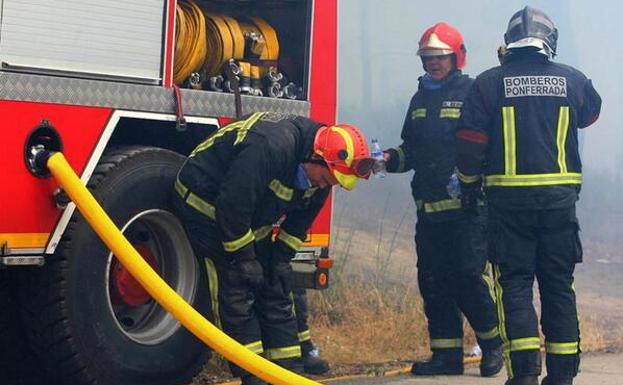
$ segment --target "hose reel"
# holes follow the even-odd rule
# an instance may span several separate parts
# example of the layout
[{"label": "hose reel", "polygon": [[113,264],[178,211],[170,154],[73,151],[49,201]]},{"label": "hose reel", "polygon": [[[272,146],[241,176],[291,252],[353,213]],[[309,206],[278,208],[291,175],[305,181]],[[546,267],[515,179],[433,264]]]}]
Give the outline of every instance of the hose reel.
[{"label": "hose reel", "polygon": [[240,93],[248,95],[295,99],[302,98],[302,88],[294,84],[282,84],[286,77],[277,69],[280,50],[277,32],[268,22],[259,17],[235,18],[229,15],[204,10],[192,0],[179,0],[176,12],[177,20],[174,72],[173,82],[184,87],[221,92],[234,92],[226,75],[225,66],[234,66],[238,69],[233,71],[240,85]]}]

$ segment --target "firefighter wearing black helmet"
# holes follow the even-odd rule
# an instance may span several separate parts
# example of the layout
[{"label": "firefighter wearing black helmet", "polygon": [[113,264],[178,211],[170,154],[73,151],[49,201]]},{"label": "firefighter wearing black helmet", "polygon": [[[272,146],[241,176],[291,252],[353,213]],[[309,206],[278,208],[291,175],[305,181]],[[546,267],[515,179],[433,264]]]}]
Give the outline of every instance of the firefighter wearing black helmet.
[{"label": "firefighter wearing black helmet", "polygon": [[416,242],[418,283],[427,319],[432,357],[430,361],[414,363],[410,372],[416,375],[463,374],[463,313],[473,328],[483,352],[480,370],[482,376],[496,375],[503,367],[501,343],[486,254],[486,208],[482,205],[469,213],[462,209],[460,200],[448,192],[447,185],[453,174],[456,159],[455,132],[463,101],[474,79],[461,72],[466,60],[463,38],[458,30],[443,21],[427,29],[420,40],[418,54],[421,58],[426,74],[419,79],[419,87],[411,101],[401,134],[402,144],[386,152],[388,171],[398,173],[413,170],[412,192],[417,206]]},{"label": "firefighter wearing black helmet", "polygon": [[542,385],[571,385],[578,371],[580,343],[574,286],[574,266],[583,259],[575,208],[582,179],[578,142],[578,128],[584,128],[595,122],[599,116],[601,100],[589,79],[579,71],[569,66],[551,62],[556,53],[557,31],[549,16],[528,6],[511,16],[505,36],[508,51],[501,66],[490,69],[478,76],[465,102],[457,133],[459,177],[462,183],[465,204],[473,205],[481,187],[482,177],[489,205],[490,257],[494,265],[502,337],[505,343],[504,354],[509,378],[506,385],[536,385],[541,370],[540,345],[537,315],[532,304],[533,280],[538,279],[541,301],[541,324],[545,340],[547,375]]}]

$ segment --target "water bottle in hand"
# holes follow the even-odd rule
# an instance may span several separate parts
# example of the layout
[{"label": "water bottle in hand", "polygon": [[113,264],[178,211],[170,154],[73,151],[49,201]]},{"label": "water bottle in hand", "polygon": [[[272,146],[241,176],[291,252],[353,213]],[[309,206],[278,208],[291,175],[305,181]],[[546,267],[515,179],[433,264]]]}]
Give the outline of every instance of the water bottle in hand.
[{"label": "water bottle in hand", "polygon": [[371,157],[375,160],[375,164],[373,168],[373,172],[376,178],[384,178],[386,175],[386,163],[384,159],[384,155],[382,150],[377,139],[372,139]]},{"label": "water bottle in hand", "polygon": [[458,177],[457,170],[455,169],[449,180],[449,181],[446,187],[449,196],[453,199],[457,199],[461,194],[461,189],[460,182]]}]

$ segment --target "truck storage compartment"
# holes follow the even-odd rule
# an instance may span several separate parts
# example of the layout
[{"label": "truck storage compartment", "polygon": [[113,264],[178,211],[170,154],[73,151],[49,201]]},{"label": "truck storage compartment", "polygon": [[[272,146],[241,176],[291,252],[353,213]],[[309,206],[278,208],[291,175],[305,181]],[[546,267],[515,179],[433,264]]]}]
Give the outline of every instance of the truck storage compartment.
[{"label": "truck storage compartment", "polygon": [[[309,70],[309,53],[311,29],[311,1],[299,0],[280,1],[206,0],[179,0],[177,8],[177,22],[174,73],[174,83],[191,88],[218,91],[233,92],[232,81],[238,81],[241,93],[256,96],[265,96],[295,99],[306,99]],[[228,66],[232,71],[228,75]],[[234,74],[238,79],[231,79]]]},{"label": "truck storage compartment", "polygon": [[77,0],[45,1],[1,0],[0,5],[0,60],[2,68],[41,73],[48,71],[81,74],[85,77],[119,77],[132,81],[157,84],[161,81],[163,48],[163,24],[165,8],[163,1],[129,1],[125,0],[89,1]]},{"label": "truck storage compartment", "polygon": [[[61,2],[27,2],[20,0],[0,0],[0,70],[159,85],[168,84],[166,63],[173,63],[173,81],[181,87],[220,92],[233,92],[236,81],[242,94],[254,96],[307,100],[310,59],[312,0],[177,0],[175,15],[169,15],[167,9],[173,10],[168,1],[158,0],[141,1],[113,0],[102,2],[86,2],[79,0],[65,0]],[[167,60],[167,28],[168,18],[177,20],[173,38],[174,50],[173,60]],[[232,70],[227,74],[225,67]]]}]

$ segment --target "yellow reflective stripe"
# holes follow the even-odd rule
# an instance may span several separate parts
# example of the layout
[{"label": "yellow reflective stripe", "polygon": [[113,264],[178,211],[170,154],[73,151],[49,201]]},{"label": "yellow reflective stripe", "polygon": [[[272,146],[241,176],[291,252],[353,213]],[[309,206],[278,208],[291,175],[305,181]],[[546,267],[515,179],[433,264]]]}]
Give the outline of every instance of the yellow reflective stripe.
[{"label": "yellow reflective stripe", "polygon": [[461,112],[460,108],[441,108],[440,111],[440,118],[453,118],[457,119],[461,117]]},{"label": "yellow reflective stripe", "polygon": [[273,179],[268,186],[270,190],[272,190],[279,199],[286,201],[291,201],[293,196],[294,190],[285,186],[277,179]]},{"label": "yellow reflective stripe", "polygon": [[399,146],[394,149],[398,152],[397,153],[399,158],[399,163],[396,172],[401,172],[404,170],[405,166],[405,154],[401,146]]},{"label": "yellow reflective stripe", "polygon": [[238,130],[236,139],[234,142],[234,146],[238,144],[243,141],[251,127],[266,113],[264,112],[256,112],[250,117],[244,121],[244,123],[240,129]]},{"label": "yellow reflective stripe", "polygon": [[350,167],[352,163],[354,156],[354,144],[352,138],[345,129],[336,126],[332,126],[331,129],[339,134],[343,139],[346,145],[347,157],[344,161],[346,166]]},{"label": "yellow reflective stripe", "polygon": [[178,177],[175,182],[174,187],[178,194],[183,198],[185,197],[188,190],[181,182]]},{"label": "yellow reflective stripe", "polygon": [[499,332],[497,325],[496,327],[495,327],[489,331],[485,332],[481,332],[475,331],[476,336],[481,339],[484,340],[489,340],[498,337],[500,333]]},{"label": "yellow reflective stripe", "polygon": [[314,195],[314,193],[320,188],[316,187],[312,187],[310,188],[305,190],[304,194],[303,195],[303,199],[307,199]]},{"label": "yellow reflective stripe", "polygon": [[458,199],[449,199],[433,202],[428,202],[424,203],[424,212],[428,213],[445,211],[457,209],[461,208],[461,201]]},{"label": "yellow reflective stripe", "polygon": [[502,107],[503,122],[504,144],[505,170],[505,175],[516,175],[516,133],[515,126],[514,107]]},{"label": "yellow reflective stripe", "polygon": [[463,346],[463,342],[461,338],[456,338],[454,339],[431,339],[430,343],[431,347],[431,349],[441,349],[458,348],[462,348]]},{"label": "yellow reflective stripe", "polygon": [[211,259],[206,257],[204,259],[206,267],[207,272],[208,280],[212,311],[216,326],[222,330],[222,324],[220,314],[218,294],[219,286],[219,281],[216,269],[214,263]]},{"label": "yellow reflective stripe", "polygon": [[260,354],[264,352],[262,341],[254,341],[256,342],[249,343],[243,346],[252,352],[256,354]]},{"label": "yellow reflective stripe", "polygon": [[277,238],[287,245],[292,249],[296,251],[299,249],[304,241],[288,233],[284,230],[280,228]]},{"label": "yellow reflective stripe", "polygon": [[267,359],[274,360],[286,359],[291,358],[297,358],[301,357],[301,350],[300,345],[296,345],[287,347],[266,349],[264,355]]},{"label": "yellow reflective stripe", "polygon": [[188,188],[182,184],[182,182],[178,179],[177,179],[174,186],[177,193],[183,198],[185,198],[186,203],[211,219],[214,220],[216,219],[215,212],[215,207],[192,192],[188,193]]},{"label": "yellow reflective stripe", "polygon": [[569,124],[569,106],[561,106],[559,115],[557,131],[558,164],[560,169],[561,174],[567,173],[566,154],[566,141],[568,132]]},{"label": "yellow reflective stripe", "polygon": [[415,202],[417,210],[421,210],[423,208],[424,202],[421,200],[416,200]]},{"label": "yellow reflective stripe", "polygon": [[482,277],[486,284],[489,291],[489,293],[494,303],[495,303],[496,300],[494,284],[492,276],[492,266],[490,262],[486,262],[484,272],[483,270]]},{"label": "yellow reflective stripe", "polygon": [[298,336],[299,342],[303,342],[311,340],[311,334],[309,329],[298,333]]},{"label": "yellow reflective stripe", "polygon": [[582,173],[550,173],[548,174],[535,174],[513,175],[489,175],[485,177],[485,186],[501,186],[514,187],[537,186],[557,185],[566,184],[582,184]]},{"label": "yellow reflective stripe", "polygon": [[246,234],[239,238],[232,241],[222,242],[225,251],[229,252],[233,252],[237,251],[241,249],[250,243],[254,241],[254,235],[251,229],[249,229]]},{"label": "yellow reflective stripe", "polygon": [[425,118],[427,113],[427,112],[426,108],[418,108],[414,110],[413,110],[411,114],[411,118],[412,120],[418,118]]},{"label": "yellow reflective stripe", "polygon": [[496,306],[498,317],[500,336],[503,343],[503,357],[508,376],[511,380],[514,376],[510,358],[510,345],[506,329],[503,299],[503,290],[500,282],[501,276],[501,272],[498,265],[494,265],[495,271],[494,277],[495,279],[495,293],[497,297]]},{"label": "yellow reflective stripe", "polygon": [[570,355],[579,353],[578,342],[547,342],[546,340],[545,344],[546,354]]},{"label": "yellow reflective stripe", "polygon": [[0,246],[5,244],[10,248],[41,248],[45,246],[51,233],[0,233]]},{"label": "yellow reflective stripe", "polygon": [[193,157],[198,153],[203,151],[212,146],[215,140],[224,135],[228,132],[236,130],[244,125],[245,121],[238,121],[225,126],[221,128],[207,139],[203,142],[198,145],[191,153],[189,157]]},{"label": "yellow reflective stripe", "polygon": [[474,183],[479,181],[480,179],[480,175],[466,175],[462,173],[459,170],[458,174],[459,180],[465,183]]},{"label": "yellow reflective stripe", "polygon": [[202,213],[212,220],[216,220],[215,213],[215,207],[209,203],[205,201],[193,193],[191,192],[186,199],[186,203],[198,211]]},{"label": "yellow reflective stripe", "polygon": [[522,338],[510,340],[510,346],[509,350],[512,352],[522,351],[529,350],[540,350],[540,341],[539,337],[526,337]]},{"label": "yellow reflective stripe", "polygon": [[267,225],[259,228],[253,231],[254,236],[256,242],[260,241],[265,238],[272,234],[273,229],[273,225]]}]

